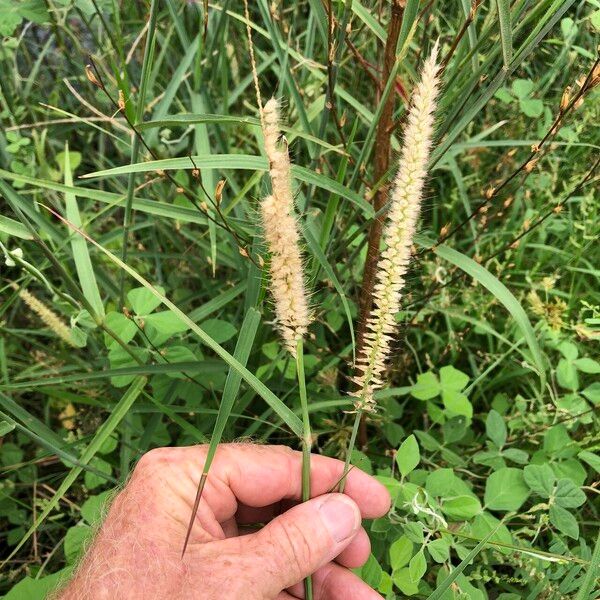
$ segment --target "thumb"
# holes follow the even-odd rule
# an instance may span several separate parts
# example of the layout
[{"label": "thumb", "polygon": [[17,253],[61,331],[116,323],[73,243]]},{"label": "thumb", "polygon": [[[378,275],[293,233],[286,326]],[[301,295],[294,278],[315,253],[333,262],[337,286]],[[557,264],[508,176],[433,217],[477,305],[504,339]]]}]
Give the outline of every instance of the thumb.
[{"label": "thumb", "polygon": [[274,596],[280,591],[300,581],[339,555],[350,543],[361,527],[361,516],[359,508],[353,500],[344,494],[327,494],[297,505],[273,520],[258,532],[244,539],[250,544],[255,557],[254,563],[260,576],[256,577],[257,584],[264,587],[263,592],[269,597]]}]

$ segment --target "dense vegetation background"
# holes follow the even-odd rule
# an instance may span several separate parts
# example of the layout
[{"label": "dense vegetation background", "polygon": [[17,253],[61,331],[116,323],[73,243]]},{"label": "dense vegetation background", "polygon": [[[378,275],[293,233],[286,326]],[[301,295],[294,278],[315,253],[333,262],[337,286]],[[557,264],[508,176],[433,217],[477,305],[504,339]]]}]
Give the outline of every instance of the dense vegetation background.
[{"label": "dense vegetation background", "polygon": [[[378,394],[381,408],[362,428],[353,463],[380,476],[396,499],[391,515],[370,524],[374,553],[361,575],[388,598],[597,598],[600,463],[598,353],[600,329],[598,167],[599,0],[349,1],[258,2],[250,4],[250,23],[262,95],[284,100],[315,320],[304,350],[315,452],[344,457],[352,422],[349,378],[368,233],[377,201],[394,171],[404,117],[421,62],[439,37],[445,69],[429,188],[389,378],[391,386]],[[199,443],[211,437],[219,408],[231,410],[222,438],[299,445],[280,407],[245,376],[239,386],[228,384],[243,364],[294,413],[300,413],[295,369],[272,327],[272,307],[266,290],[257,202],[268,191],[242,2],[0,0],[0,207],[0,484],[1,592],[7,598],[41,598],[74,566],[112,491],[144,451],[159,445]],[[58,315],[66,327],[52,327],[44,307]]]}]

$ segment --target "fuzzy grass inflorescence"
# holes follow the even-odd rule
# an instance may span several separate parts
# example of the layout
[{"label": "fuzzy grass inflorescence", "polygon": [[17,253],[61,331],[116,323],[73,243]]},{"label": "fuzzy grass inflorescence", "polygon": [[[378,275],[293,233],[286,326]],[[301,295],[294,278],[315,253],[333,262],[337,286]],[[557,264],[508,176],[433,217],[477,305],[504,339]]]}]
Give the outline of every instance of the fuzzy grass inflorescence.
[{"label": "fuzzy grass inflorescence", "polygon": [[363,349],[356,362],[356,374],[353,379],[358,389],[352,394],[357,398],[355,405],[358,411],[373,410],[375,406],[373,396],[375,390],[383,386],[383,375],[396,328],[395,316],[400,309],[402,293],[411,255],[411,248],[421,205],[425,183],[434,127],[434,114],[439,85],[437,57],[438,47],[436,43],[430,56],[424,63],[420,82],[413,91],[412,104],[405,129],[399,169],[394,181],[383,239],[385,247],[378,262],[372,309],[367,322]]},{"label": "fuzzy grass inflorescence", "polygon": [[310,315],[304,278],[299,233],[293,211],[294,206],[291,180],[289,155],[285,143],[280,140],[280,114],[278,101],[272,98],[265,105],[263,111],[263,120],[264,146],[270,164],[269,171],[272,184],[272,193],[262,200],[261,209],[264,234],[271,257],[270,268],[271,291],[274,300],[276,321],[286,349],[295,357],[298,340],[302,339],[306,333],[310,322]]},{"label": "fuzzy grass inflorescence", "polygon": [[19,289],[18,294],[21,299],[32,311],[38,315],[45,325],[70,346],[77,347],[74,340],[69,327],[64,323],[60,317],[26,289]]}]

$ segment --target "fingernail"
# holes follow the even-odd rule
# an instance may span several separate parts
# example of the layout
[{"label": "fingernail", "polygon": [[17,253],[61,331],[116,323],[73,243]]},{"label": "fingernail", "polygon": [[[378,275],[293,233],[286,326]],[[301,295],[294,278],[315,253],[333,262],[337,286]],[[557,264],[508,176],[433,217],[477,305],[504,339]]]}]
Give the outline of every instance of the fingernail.
[{"label": "fingernail", "polygon": [[361,517],[357,505],[348,497],[341,494],[333,494],[328,497],[319,508],[319,513],[324,524],[336,542],[342,542],[357,532],[361,522]]}]

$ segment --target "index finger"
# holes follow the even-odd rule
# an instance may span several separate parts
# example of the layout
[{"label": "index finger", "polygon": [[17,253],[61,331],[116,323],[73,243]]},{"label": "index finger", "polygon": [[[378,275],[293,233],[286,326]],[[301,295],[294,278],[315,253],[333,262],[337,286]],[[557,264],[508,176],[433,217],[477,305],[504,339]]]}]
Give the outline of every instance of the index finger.
[{"label": "index finger", "polygon": [[[287,499],[300,499],[302,486],[301,479],[302,454],[283,446],[263,446],[252,444],[226,444],[219,446],[208,478],[217,478],[226,483],[239,502],[251,507],[263,507]],[[347,475],[345,493],[356,502],[364,518],[373,518],[382,516],[388,511],[390,504],[390,497],[386,488],[374,478],[358,468],[352,468]],[[344,471],[344,463],[337,459],[311,454],[311,496],[315,497],[331,491],[339,483]]]}]

